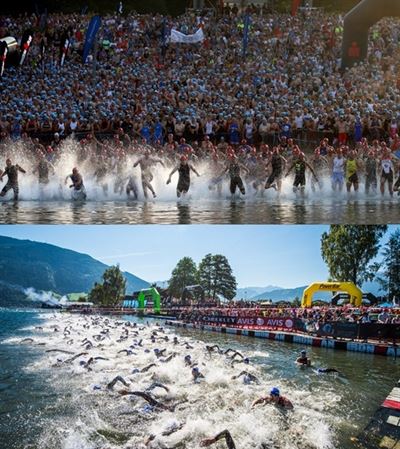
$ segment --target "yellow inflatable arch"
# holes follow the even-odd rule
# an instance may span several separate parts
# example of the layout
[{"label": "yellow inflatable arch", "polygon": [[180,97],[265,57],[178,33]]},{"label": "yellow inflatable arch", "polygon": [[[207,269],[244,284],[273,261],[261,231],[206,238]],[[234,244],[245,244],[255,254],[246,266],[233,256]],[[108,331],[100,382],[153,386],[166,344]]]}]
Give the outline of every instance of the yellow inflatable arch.
[{"label": "yellow inflatable arch", "polygon": [[343,291],[349,294],[350,298],[350,303],[356,307],[361,306],[362,302],[362,292],[354,283],[350,282],[315,282],[310,285],[304,290],[302,300],[301,307],[312,307],[312,297],[316,291]]}]

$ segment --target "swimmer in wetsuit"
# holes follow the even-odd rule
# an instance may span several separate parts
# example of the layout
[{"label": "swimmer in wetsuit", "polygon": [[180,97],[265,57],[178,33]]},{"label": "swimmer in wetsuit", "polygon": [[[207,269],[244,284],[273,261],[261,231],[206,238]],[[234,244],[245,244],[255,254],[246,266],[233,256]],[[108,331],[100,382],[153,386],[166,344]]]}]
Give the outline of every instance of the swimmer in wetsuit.
[{"label": "swimmer in wetsuit", "polygon": [[334,368],[319,368],[316,370],[317,374],[322,374],[333,373],[342,374],[339,371]]},{"label": "swimmer in wetsuit", "polygon": [[11,159],[6,159],[6,167],[3,173],[0,169],[0,181],[3,181],[3,177],[6,175],[8,178],[6,185],[3,188],[0,193],[1,197],[5,196],[8,191],[12,188],[14,195],[14,200],[17,201],[19,196],[18,173],[27,173],[24,169],[18,165],[12,165]]},{"label": "swimmer in wetsuit", "polygon": [[192,374],[194,382],[196,382],[200,380],[205,378],[205,376],[200,372],[198,367],[193,367],[192,372]]},{"label": "swimmer in wetsuit", "polygon": [[277,387],[273,387],[270,392],[270,396],[264,397],[258,399],[252,404],[252,408],[256,405],[262,403],[271,403],[277,406],[287,409],[293,409],[293,405],[291,401],[285,397],[280,395],[280,391]]},{"label": "swimmer in wetsuit", "polygon": [[224,430],[218,434],[214,437],[205,439],[200,442],[200,446],[203,447],[209,446],[222,439],[225,439],[226,444],[228,449],[236,449],[236,447],[233,439],[229,431],[228,430]]},{"label": "swimmer in wetsuit", "polygon": [[271,158],[267,164],[267,168],[270,164],[272,170],[267,180],[265,185],[265,189],[273,188],[278,191],[282,190],[281,189],[282,179],[284,168],[287,163],[286,159],[281,155],[278,146],[273,151]]},{"label": "swimmer in wetsuit", "polygon": [[176,190],[178,199],[182,194],[186,194],[189,190],[190,186],[190,171],[192,171],[199,177],[200,175],[192,165],[188,163],[188,159],[187,156],[181,156],[180,160],[180,164],[175,167],[171,172],[167,181],[168,185],[171,181],[171,177],[177,170],[179,173],[179,177],[177,186]]},{"label": "swimmer in wetsuit", "polygon": [[245,384],[249,384],[253,382],[259,384],[259,381],[257,377],[250,373],[246,371],[242,371],[239,375],[233,376],[232,379],[237,379],[241,377],[241,376],[245,376],[243,378],[243,383]]},{"label": "swimmer in wetsuit", "polygon": [[288,170],[285,176],[288,176],[294,168],[295,173],[295,177],[293,183],[293,191],[296,192],[299,188],[301,192],[304,192],[305,187],[306,183],[306,177],[305,175],[307,167],[309,169],[314,177],[316,182],[318,183],[318,179],[312,167],[305,159],[304,153],[300,153],[297,159],[294,160],[294,161]]}]

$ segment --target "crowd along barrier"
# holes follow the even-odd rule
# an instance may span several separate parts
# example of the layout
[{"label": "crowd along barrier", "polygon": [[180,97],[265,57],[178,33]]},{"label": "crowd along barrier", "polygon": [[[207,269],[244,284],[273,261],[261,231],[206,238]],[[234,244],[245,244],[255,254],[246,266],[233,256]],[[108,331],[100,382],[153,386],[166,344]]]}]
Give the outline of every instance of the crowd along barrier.
[{"label": "crowd along barrier", "polygon": [[392,323],[358,323],[331,321],[325,322],[316,326],[313,323],[313,330],[301,319],[288,316],[284,317],[264,317],[242,316],[214,315],[203,315],[198,317],[194,317],[185,321],[192,321],[198,324],[204,325],[228,327],[233,327],[239,329],[262,330],[282,330],[288,332],[299,332],[315,334],[320,337],[328,337],[341,339],[358,340],[367,340],[371,339],[378,340],[400,340],[400,323],[396,324]]}]

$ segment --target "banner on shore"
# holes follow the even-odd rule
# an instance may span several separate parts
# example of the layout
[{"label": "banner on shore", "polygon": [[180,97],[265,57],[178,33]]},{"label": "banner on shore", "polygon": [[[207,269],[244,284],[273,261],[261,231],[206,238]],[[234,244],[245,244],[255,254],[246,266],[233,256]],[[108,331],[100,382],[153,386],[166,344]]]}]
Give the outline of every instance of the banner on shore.
[{"label": "banner on shore", "polygon": [[201,27],[193,34],[187,35],[178,31],[174,29],[171,29],[170,40],[171,43],[185,43],[190,44],[202,42],[204,39],[204,33],[202,28]]},{"label": "banner on shore", "polygon": [[201,324],[221,325],[230,326],[238,328],[244,328],[271,329],[271,330],[278,329],[292,331],[296,329],[296,320],[290,317],[260,317],[242,316],[238,317],[230,316],[217,316],[208,315],[200,317]]},{"label": "banner on shore", "polygon": [[322,324],[317,331],[317,335],[321,337],[329,337],[354,339],[357,338],[359,325],[357,323],[345,322],[327,322]]},{"label": "banner on shore", "polygon": [[97,15],[97,16],[92,17],[91,21],[90,22],[86,33],[84,46],[83,53],[83,63],[86,63],[87,58],[92,48],[96,38],[97,33],[101,25],[101,17]]}]

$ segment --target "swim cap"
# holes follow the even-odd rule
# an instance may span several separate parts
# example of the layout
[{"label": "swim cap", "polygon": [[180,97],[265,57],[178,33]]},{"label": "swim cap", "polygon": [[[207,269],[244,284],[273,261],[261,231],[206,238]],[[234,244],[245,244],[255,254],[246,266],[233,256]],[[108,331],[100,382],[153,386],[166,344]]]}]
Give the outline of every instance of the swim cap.
[{"label": "swim cap", "polygon": [[191,370],[194,372],[199,372],[199,368],[197,367],[195,367]]},{"label": "swim cap", "polygon": [[280,394],[280,392],[278,388],[277,387],[273,387],[270,392],[270,395],[277,396],[281,395]]},{"label": "swim cap", "polygon": [[248,364],[249,362],[249,358],[246,358],[242,361],[244,361],[244,363]]},{"label": "swim cap", "polygon": [[306,354],[306,350],[303,349],[301,352],[301,354]]}]

